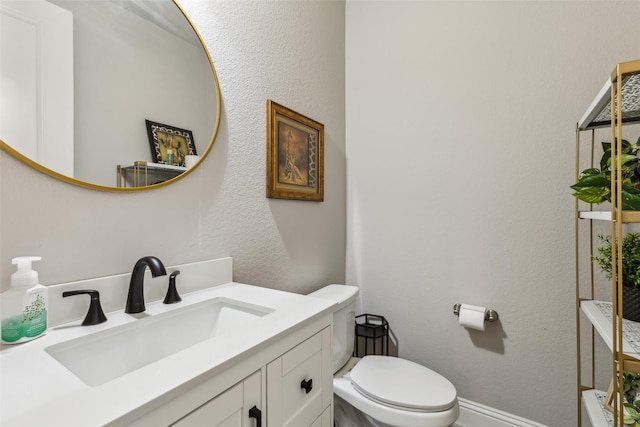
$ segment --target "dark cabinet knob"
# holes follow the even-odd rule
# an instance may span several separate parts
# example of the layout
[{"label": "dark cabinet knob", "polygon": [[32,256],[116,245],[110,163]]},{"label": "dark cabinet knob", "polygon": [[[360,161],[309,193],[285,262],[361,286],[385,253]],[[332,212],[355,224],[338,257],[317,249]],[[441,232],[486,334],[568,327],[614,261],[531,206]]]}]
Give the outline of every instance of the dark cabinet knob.
[{"label": "dark cabinet knob", "polygon": [[262,422],[261,414],[261,410],[259,410],[255,405],[250,409],[249,410],[249,418],[255,418],[256,420],[256,427],[261,427],[261,420]]},{"label": "dark cabinet knob", "polygon": [[99,292],[95,290],[89,289],[82,289],[84,290],[65,291],[62,295],[63,297],[67,297],[76,295],[87,294],[90,296],[90,305],[86,316],[82,323],[82,326],[95,325],[105,322],[107,319],[102,309],[100,302]]},{"label": "dark cabinet knob", "polygon": [[313,388],[312,379],[306,380],[303,379],[301,383],[301,389],[304,389],[306,394],[308,394],[312,389]]}]

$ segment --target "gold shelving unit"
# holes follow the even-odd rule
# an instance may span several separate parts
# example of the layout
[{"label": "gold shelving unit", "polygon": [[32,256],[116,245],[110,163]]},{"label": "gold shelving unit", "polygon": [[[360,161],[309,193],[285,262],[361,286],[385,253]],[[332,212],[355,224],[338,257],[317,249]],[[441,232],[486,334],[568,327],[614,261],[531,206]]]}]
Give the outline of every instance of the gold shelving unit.
[{"label": "gold shelving unit", "polygon": [[[609,426],[623,427],[623,400],[615,390],[623,390],[623,371],[640,372],[640,323],[623,319],[622,306],[622,245],[624,224],[640,223],[640,211],[625,211],[617,207],[622,205],[622,164],[621,160],[623,132],[624,126],[640,123],[640,60],[617,64],[608,80],[577,125],[576,132],[576,180],[580,172],[580,157],[582,145],[586,139],[591,145],[591,166],[594,162],[595,129],[609,127],[611,132],[611,208],[607,211],[596,211],[591,205],[585,210],[579,210],[583,203],[576,200],[575,209],[576,261],[576,304],[578,425],[583,426],[582,414],[585,409],[593,427]],[[591,272],[589,286],[581,286],[580,248],[584,243],[580,241],[581,227],[586,223],[589,228],[589,253],[593,256],[593,221],[608,221],[611,225],[611,241],[617,255],[612,259],[611,302],[595,301],[594,266],[590,259]],[[612,386],[606,391],[595,389],[595,333],[600,336],[612,352]],[[585,385],[583,379],[583,366],[582,313],[590,323],[590,369],[591,384]],[[591,136],[585,138],[585,133]]]},{"label": "gold shelving unit", "polygon": [[169,165],[136,160],[133,164],[116,166],[116,177],[117,187],[121,188],[126,187],[140,187],[154,185],[176,177],[188,169],[183,166]]}]

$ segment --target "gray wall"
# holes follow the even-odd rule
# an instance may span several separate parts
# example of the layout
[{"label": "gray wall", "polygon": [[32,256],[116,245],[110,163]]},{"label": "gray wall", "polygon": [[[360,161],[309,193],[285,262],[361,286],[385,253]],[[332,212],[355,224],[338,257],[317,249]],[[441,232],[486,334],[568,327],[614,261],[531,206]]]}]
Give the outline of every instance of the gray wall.
[{"label": "gray wall", "polygon": [[[574,181],[575,125],[618,62],[640,58],[640,2],[630,2],[355,2],[346,5],[346,42],[348,210],[347,281],[361,286],[364,312],[386,315],[399,341],[400,355],[428,365],[450,379],[464,398],[552,426],[576,425],[574,274],[574,202],[569,187]],[[460,328],[451,308],[455,303],[477,304],[497,310],[501,319],[484,333]]]},{"label": "gray wall", "polygon": [[[41,255],[43,260],[35,264],[43,284],[47,285],[86,278],[129,272],[139,257],[154,253],[168,265],[227,256],[234,258],[234,277],[237,281],[293,291],[306,292],[328,283],[344,281],[345,261],[345,208],[344,16],[344,2],[215,2],[200,0],[186,0],[181,3],[200,31],[214,59],[222,92],[223,110],[219,135],[211,152],[198,170],[176,184],[141,194],[117,194],[92,191],[56,181],[18,162],[4,152],[0,152],[0,282],[4,291],[9,285],[9,277],[13,270],[11,257],[23,255]],[[312,202],[265,199],[266,99],[271,99],[325,124],[325,202]]]}]

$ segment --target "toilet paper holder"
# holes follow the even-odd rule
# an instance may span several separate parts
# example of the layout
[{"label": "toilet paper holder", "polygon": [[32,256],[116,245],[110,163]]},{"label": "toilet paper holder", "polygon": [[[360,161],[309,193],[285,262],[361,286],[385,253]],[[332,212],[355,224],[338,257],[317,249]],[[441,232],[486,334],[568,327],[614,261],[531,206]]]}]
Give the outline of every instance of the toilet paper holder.
[{"label": "toilet paper holder", "polygon": [[[495,310],[489,309],[485,311],[485,320],[491,322],[496,321],[499,317],[497,312]],[[461,304],[455,304],[453,307],[453,314],[457,316],[459,315]]]}]

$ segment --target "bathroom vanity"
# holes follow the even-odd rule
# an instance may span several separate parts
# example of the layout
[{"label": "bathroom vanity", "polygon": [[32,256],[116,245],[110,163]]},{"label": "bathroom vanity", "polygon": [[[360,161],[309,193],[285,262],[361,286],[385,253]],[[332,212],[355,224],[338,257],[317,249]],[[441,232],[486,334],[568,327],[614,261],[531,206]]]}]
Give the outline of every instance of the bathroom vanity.
[{"label": "bathroom vanity", "polygon": [[[191,390],[184,396],[185,406],[175,402],[140,419],[136,424],[143,425],[158,425],[174,414],[188,414],[173,425],[182,427],[207,425],[218,426],[253,426],[264,425],[290,427],[299,426],[332,427],[330,402],[332,398],[331,376],[322,375],[332,369],[325,363],[330,344],[330,328],[327,327],[297,345],[219,395],[211,398],[211,389],[216,388],[215,384],[220,379],[214,378]],[[189,412],[193,405],[204,401],[204,404]],[[265,414],[261,425],[256,421]],[[257,408],[266,408],[266,415],[263,410]]]},{"label": "bathroom vanity", "polygon": [[[180,269],[179,284],[183,302],[165,305],[159,297],[166,289],[167,276],[145,279],[146,312],[134,316],[108,308],[124,303],[128,274],[50,287],[51,327],[45,336],[22,345],[3,346],[0,355],[2,426],[46,425],[51,426],[203,426],[213,426],[272,427],[333,426],[332,397],[331,303],[317,298],[231,282],[231,258],[166,268],[168,273]],[[108,322],[92,326],[81,326],[83,301],[70,302],[55,297],[64,291],[89,287],[101,288]],[[78,319],[57,324],[71,315]]]}]

